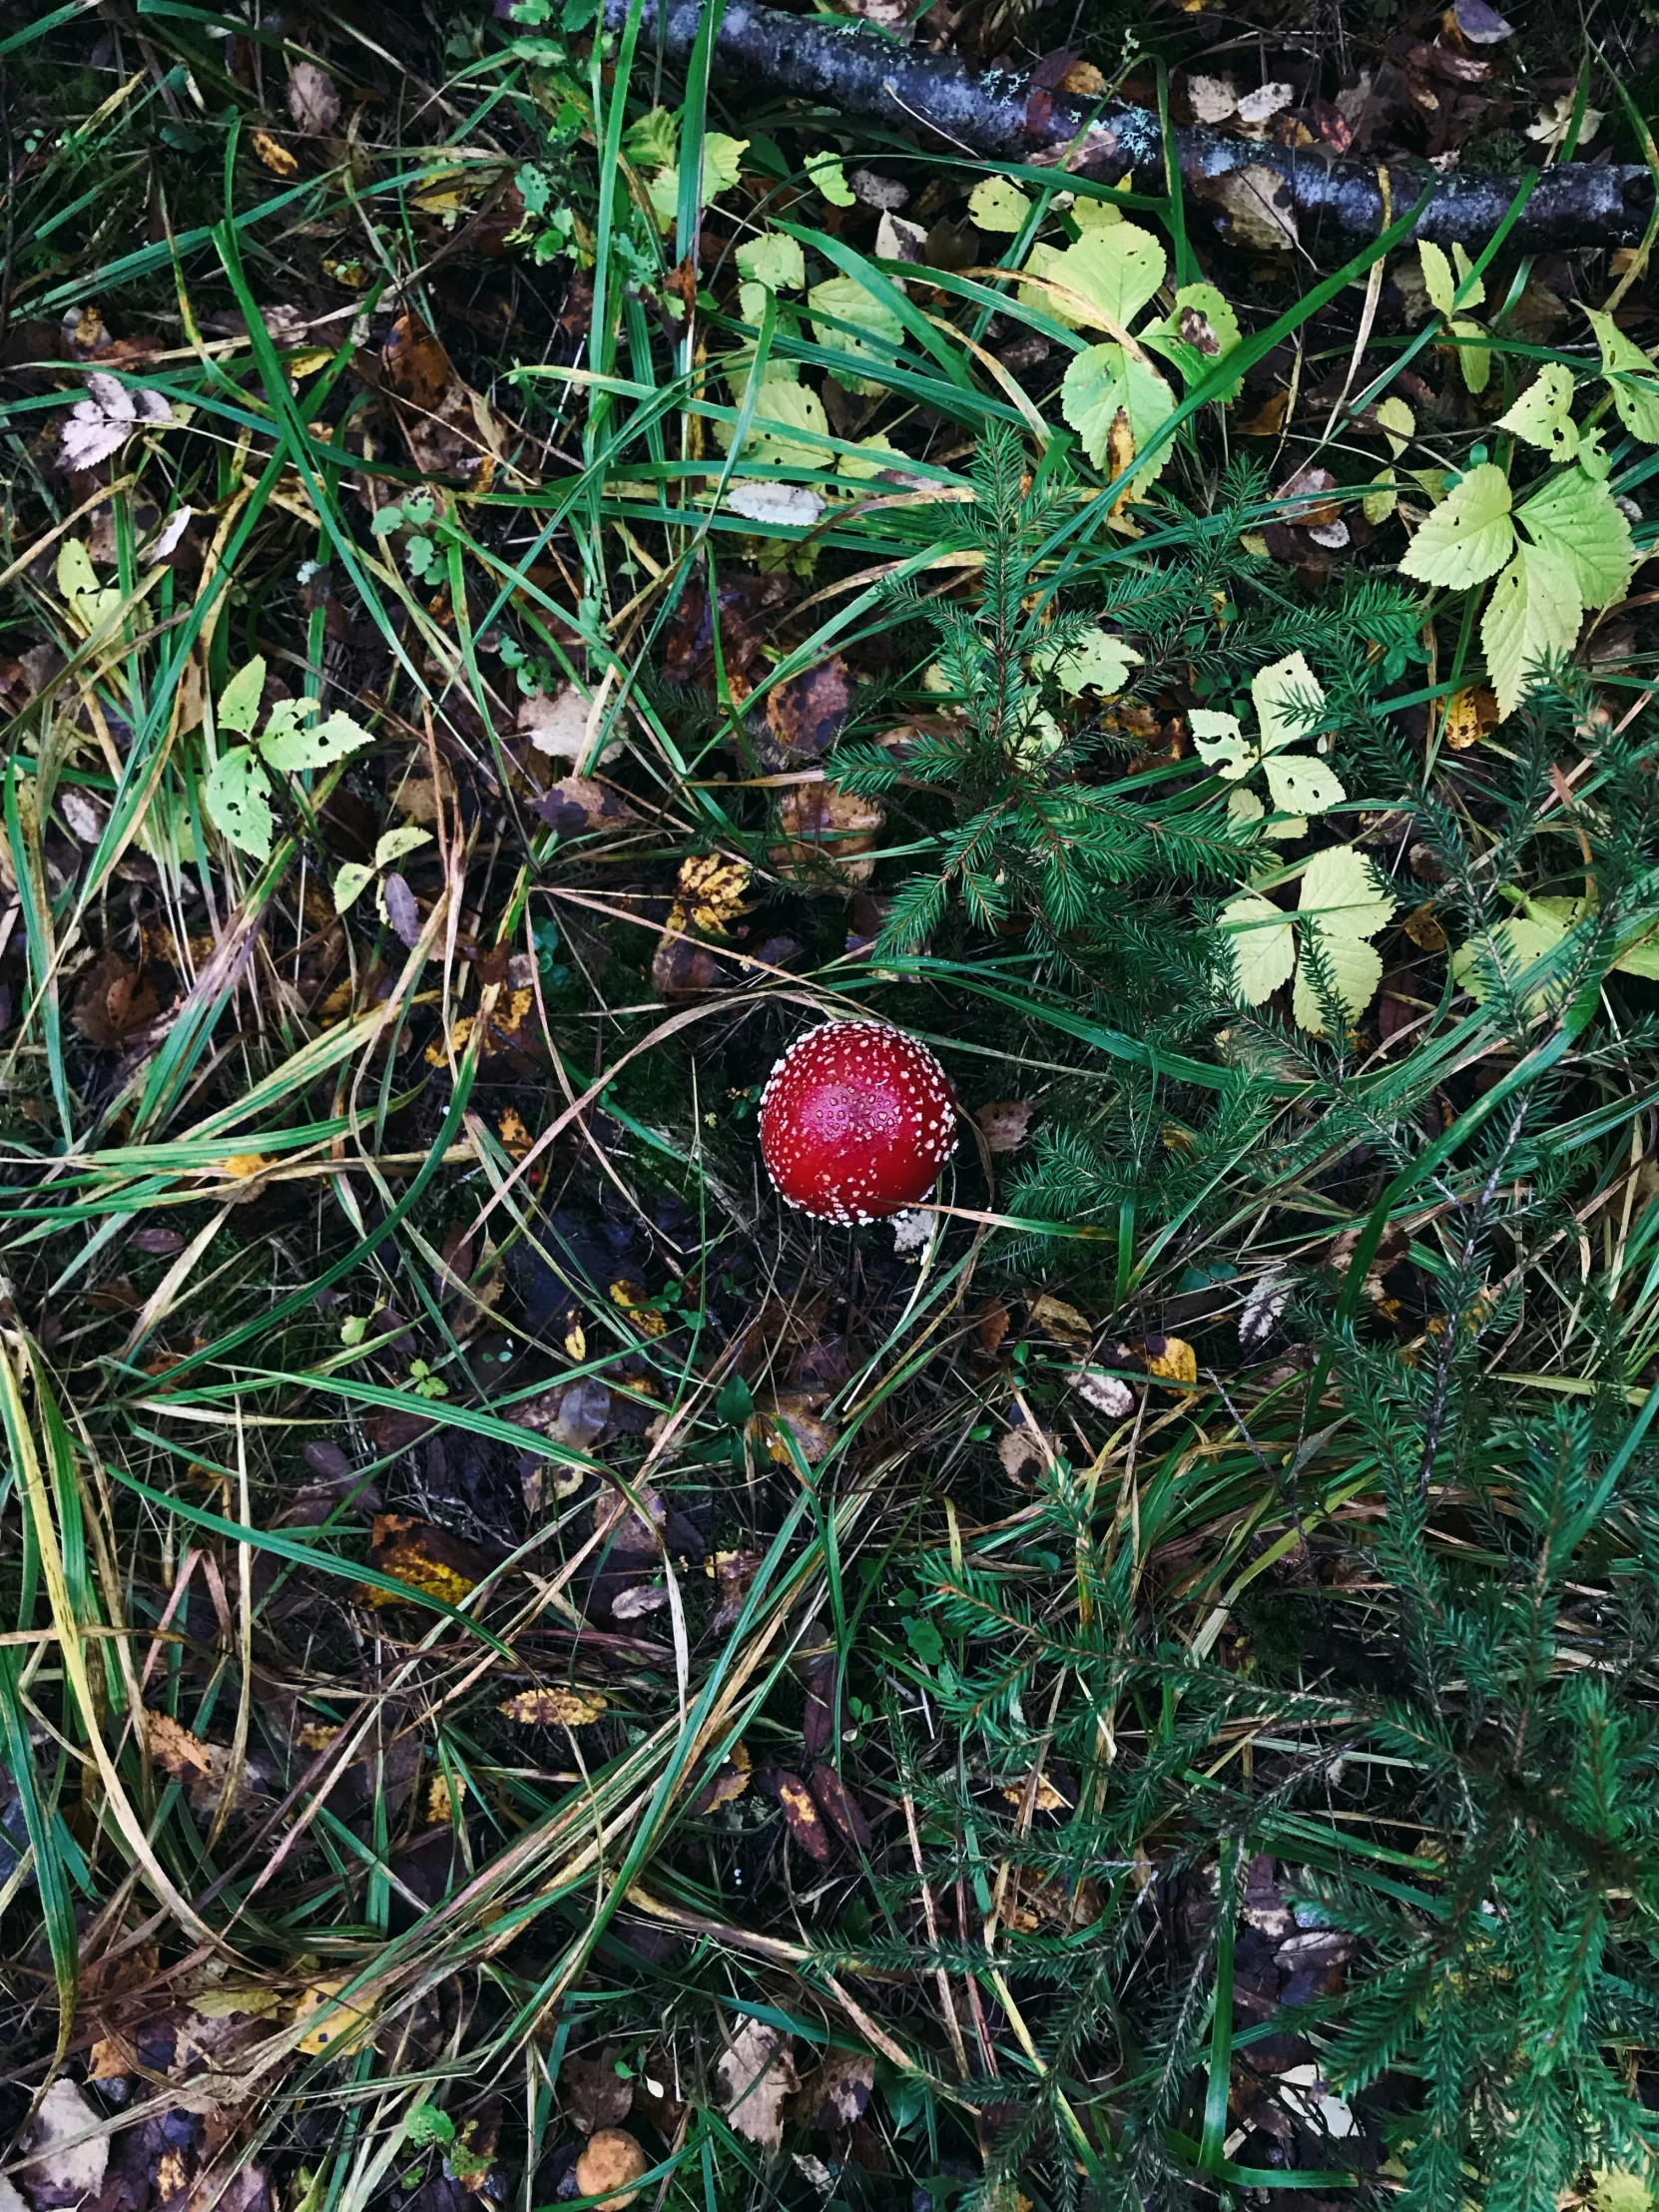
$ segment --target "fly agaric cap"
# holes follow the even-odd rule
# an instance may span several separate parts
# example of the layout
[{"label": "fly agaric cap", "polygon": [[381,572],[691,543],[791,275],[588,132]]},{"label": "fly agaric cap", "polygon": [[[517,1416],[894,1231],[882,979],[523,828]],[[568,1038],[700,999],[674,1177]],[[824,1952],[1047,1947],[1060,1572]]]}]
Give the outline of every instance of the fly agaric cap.
[{"label": "fly agaric cap", "polygon": [[818,1218],[845,1224],[864,1223],[915,1206],[926,1196],[956,1145],[956,1105],[943,1068],[929,1050],[893,1027],[870,1021],[832,1021],[798,1038],[776,1063],[763,1095],[760,1115],[763,1159],[774,1185],[789,1203]]}]

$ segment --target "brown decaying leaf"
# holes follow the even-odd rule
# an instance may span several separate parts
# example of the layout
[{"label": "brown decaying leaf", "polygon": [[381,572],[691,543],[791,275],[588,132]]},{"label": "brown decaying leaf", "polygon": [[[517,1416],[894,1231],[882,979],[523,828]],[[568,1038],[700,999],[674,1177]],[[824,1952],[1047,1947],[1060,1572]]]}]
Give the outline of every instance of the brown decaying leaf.
[{"label": "brown decaying leaf", "polygon": [[618,792],[590,778],[572,775],[551,786],[534,804],[533,811],[562,836],[570,836],[604,828],[622,828],[636,819]]},{"label": "brown decaying leaf", "polygon": [[820,1864],[828,1864],[833,1856],[832,1841],[806,1782],[799,1775],[780,1769],[772,1780],[791,1836],[803,1851]]},{"label": "brown decaying leaf", "polygon": [[1036,1108],[1035,1100],[1003,1100],[988,1103],[975,1110],[974,1118],[984,1137],[988,1151],[994,1155],[1013,1152],[1023,1143]]},{"label": "brown decaying leaf", "polygon": [[775,687],[766,696],[765,719],[781,766],[791,766],[821,759],[838,737],[846,721],[852,700],[846,665],[836,656]]},{"label": "brown decaying leaf", "polygon": [[1240,434],[1253,437],[1276,437],[1283,431],[1290,408],[1291,394],[1288,387],[1271,394],[1253,414],[1235,421],[1232,427]]},{"label": "brown decaying leaf", "polygon": [[160,1005],[154,986],[142,978],[138,970],[114,950],[106,950],[81,981],[73,1003],[72,1018],[81,1035],[98,1049],[117,1050],[132,1032],[155,1019]]},{"label": "brown decaying leaf", "polygon": [[818,2132],[833,2134],[852,2128],[863,2116],[874,2086],[874,2059],[867,2051],[831,2050],[804,2080],[792,2103],[791,2116],[800,2124]]},{"label": "brown decaying leaf", "polygon": [[750,1783],[752,1768],[751,1755],[741,1742],[734,1745],[730,1756],[722,1761],[689,1808],[692,1818],[704,1818],[725,1805],[734,1802],[746,1792]]},{"label": "brown decaying leaf", "polygon": [[462,480],[482,489],[494,472],[495,456],[490,439],[495,429],[482,400],[455,375],[444,346],[420,318],[406,311],[395,320],[379,361],[381,388],[396,405],[398,418],[413,464],[427,475]]},{"label": "brown decaying leaf", "polygon": [[807,1661],[802,1670],[805,1695],[802,1731],[803,1747],[810,1762],[820,1760],[829,1749],[833,1737],[837,1668],[835,1653],[818,1653]]},{"label": "brown decaying leaf", "polygon": [[764,1439],[768,1456],[780,1465],[795,1465],[797,1452],[809,1466],[816,1466],[826,1457],[836,1439],[837,1430],[813,1408],[823,1402],[821,1394],[786,1390],[776,1393],[755,1415],[756,1430]]},{"label": "brown decaying leaf", "polygon": [[779,802],[779,822],[787,842],[771,848],[770,858],[780,870],[797,874],[810,887],[815,874],[826,888],[868,883],[874,868],[874,850],[886,816],[878,802],[851,794],[828,781],[787,788]]},{"label": "brown decaying leaf", "polygon": [[869,1825],[859,1805],[834,1768],[826,1763],[818,1763],[811,1768],[808,1779],[813,1798],[826,1819],[850,1849],[857,1853],[868,1852],[872,1841]]},{"label": "brown decaying leaf", "polygon": [[571,1728],[588,1725],[599,1719],[608,1708],[608,1700],[602,1692],[594,1689],[567,1686],[549,1686],[519,1693],[502,1703],[498,1709],[503,1715],[521,1725],[561,1726]]},{"label": "brown decaying leaf", "polygon": [[[456,1605],[491,1571],[493,1563],[479,1550],[434,1524],[411,1516],[385,1512],[374,1517],[369,1562],[374,1568],[419,1592]],[[370,1591],[370,1603],[382,1607],[402,1602],[393,1592]]]},{"label": "brown decaying leaf", "polygon": [[798,2086],[793,2054],[793,2038],[780,2029],[752,2018],[742,2024],[716,2066],[718,2101],[735,2131],[774,2155],[782,2147],[785,2102]]},{"label": "brown decaying leaf", "polygon": [[615,2126],[629,2115],[633,2100],[633,2078],[617,2072],[616,2061],[622,2054],[622,2045],[614,2043],[606,2045],[597,2055],[567,2055],[560,2065],[557,2082],[560,2101],[577,2127],[586,2135]]},{"label": "brown decaying leaf", "polygon": [[1409,939],[1421,949],[1428,952],[1440,952],[1446,948],[1447,940],[1444,929],[1436,918],[1431,904],[1425,904],[1415,909],[1404,919],[1402,926]]},{"label": "brown decaying leaf", "polygon": [[[73,2206],[97,2194],[103,2183],[110,2159],[111,2139],[108,2133],[96,2133],[104,2117],[73,2082],[60,2075],[48,2088],[30,2128],[31,2157],[21,2177],[35,2212],[54,2212],[54,2208]],[[78,2143],[74,2138],[85,2135],[90,2139]]]}]

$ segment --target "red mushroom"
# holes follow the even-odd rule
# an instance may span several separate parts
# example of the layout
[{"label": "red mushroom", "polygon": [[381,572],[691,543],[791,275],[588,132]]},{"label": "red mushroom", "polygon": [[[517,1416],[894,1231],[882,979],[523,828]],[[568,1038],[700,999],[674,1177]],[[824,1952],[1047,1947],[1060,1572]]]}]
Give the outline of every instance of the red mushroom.
[{"label": "red mushroom", "polygon": [[834,1021],[797,1038],[774,1067],[761,1102],[761,1137],[764,1162],[775,1186],[789,1203],[817,1218],[860,1224],[916,1205],[925,1197],[956,1145],[956,1107],[945,1073],[932,1052],[894,1028],[870,1021]]}]

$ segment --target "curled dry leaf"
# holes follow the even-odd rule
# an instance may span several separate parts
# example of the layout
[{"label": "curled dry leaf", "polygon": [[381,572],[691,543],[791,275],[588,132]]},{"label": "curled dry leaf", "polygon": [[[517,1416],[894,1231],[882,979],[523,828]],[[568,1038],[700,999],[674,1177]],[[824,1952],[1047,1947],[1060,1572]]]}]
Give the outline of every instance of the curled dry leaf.
[{"label": "curled dry leaf", "polygon": [[782,870],[808,877],[830,878],[830,884],[859,885],[869,882],[875,865],[873,854],[886,816],[878,802],[843,791],[837,784],[827,782],[792,787],[783,794],[779,809],[780,826],[788,841],[771,849],[772,862]]},{"label": "curled dry leaf", "polygon": [[798,2086],[793,2053],[793,2038],[767,2022],[746,2020],[716,2064],[719,2104],[736,2132],[774,2155],[782,2146],[785,2102]]},{"label": "curled dry leaf", "polygon": [[87,375],[87,396],[75,404],[62,428],[58,462],[66,470],[89,469],[114,454],[137,429],[147,426],[166,427],[173,421],[171,406],[163,392],[141,387],[130,389],[105,370]]},{"label": "curled dry leaf", "polygon": [[121,955],[111,950],[105,952],[81,980],[73,1003],[72,1018],[81,1035],[99,1050],[118,1050],[131,1033],[156,1019],[160,1003],[154,987]]},{"label": "curled dry leaf", "polygon": [[589,1725],[600,1718],[608,1708],[608,1698],[597,1690],[567,1686],[551,1686],[518,1693],[497,1708],[504,1716],[521,1725],[576,1727]]}]

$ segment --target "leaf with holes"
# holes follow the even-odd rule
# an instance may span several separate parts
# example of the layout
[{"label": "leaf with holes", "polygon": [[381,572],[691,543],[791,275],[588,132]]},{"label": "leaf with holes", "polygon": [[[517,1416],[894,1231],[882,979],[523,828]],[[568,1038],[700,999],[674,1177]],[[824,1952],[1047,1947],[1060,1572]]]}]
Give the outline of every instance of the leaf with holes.
[{"label": "leaf with holes", "polygon": [[1609,313],[1586,309],[1601,350],[1603,376],[1607,380],[1617,415],[1627,431],[1646,444],[1659,444],[1659,381],[1654,362],[1619,329]]},{"label": "leaf with holes", "polygon": [[1578,430],[1570,415],[1576,389],[1571,371],[1562,363],[1546,363],[1534,380],[1498,420],[1497,427],[1507,429],[1525,441],[1545,451],[1552,460],[1565,461],[1573,459],[1578,451]]},{"label": "leaf with holes", "polygon": [[[825,350],[885,366],[889,351],[899,345],[903,326],[891,308],[873,296],[855,276],[836,276],[813,286],[807,295],[815,339]],[[829,372],[841,387],[864,396],[876,396],[886,387],[833,364]]]},{"label": "leaf with holes", "polygon": [[231,843],[263,862],[270,858],[276,827],[269,796],[269,779],[262,761],[250,746],[235,746],[225,753],[213,767],[203,791],[209,817]]},{"label": "leaf with holes", "polygon": [[1251,681],[1251,692],[1261,728],[1261,750],[1268,755],[1309,736],[1319,717],[1312,711],[1324,706],[1325,694],[1302,652],[1298,651],[1258,671]]},{"label": "leaf with holes", "polygon": [[1322,761],[1303,755],[1278,754],[1269,756],[1264,763],[1266,780],[1276,809],[1279,813],[1306,817],[1322,815],[1345,801],[1347,791],[1335,775]]},{"label": "leaf with holes", "polygon": [[1510,557],[1514,542],[1510,487],[1500,468],[1487,461],[1468,471],[1418,528],[1400,565],[1401,572],[1419,581],[1456,589],[1477,583],[1496,573]]},{"label": "leaf with holes", "polygon": [[268,666],[263,656],[256,656],[228,682],[219,699],[217,709],[218,726],[221,730],[248,735],[258,719]]},{"label": "leaf with holes", "polygon": [[333,764],[372,743],[370,735],[343,712],[336,712],[316,724],[305,719],[307,709],[314,713],[314,702],[285,701],[277,703],[257,743],[260,752],[271,767],[286,774],[312,770]]},{"label": "leaf with holes", "polygon": [[1623,597],[1635,557],[1629,522],[1617,507],[1610,487],[1575,467],[1550,475],[1519,511],[1519,521],[1535,545],[1570,570],[1586,607],[1603,607]]}]

